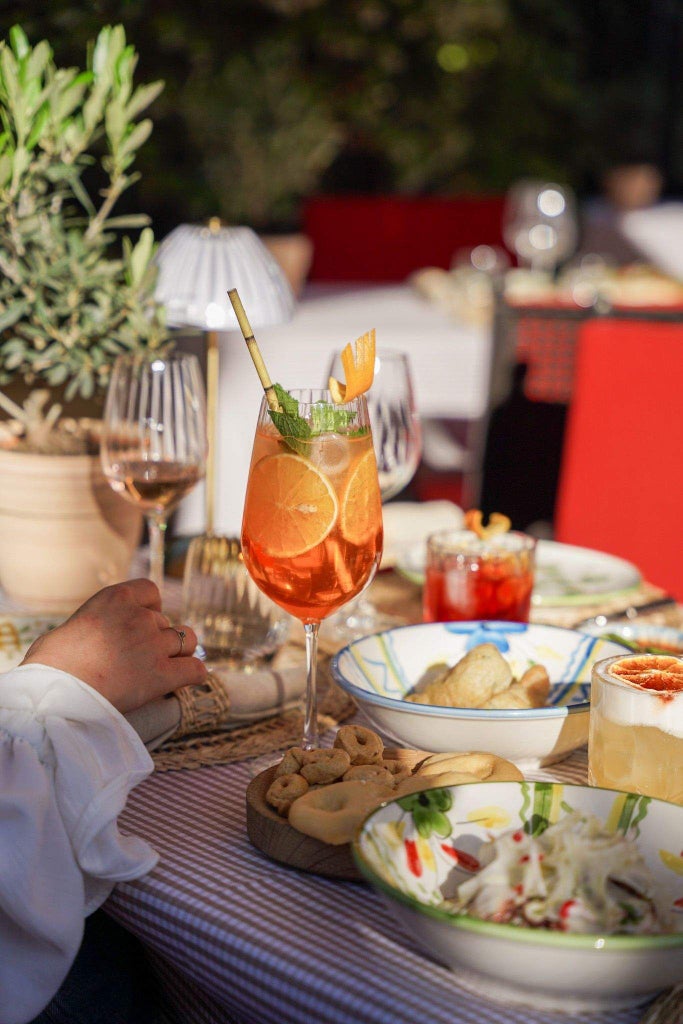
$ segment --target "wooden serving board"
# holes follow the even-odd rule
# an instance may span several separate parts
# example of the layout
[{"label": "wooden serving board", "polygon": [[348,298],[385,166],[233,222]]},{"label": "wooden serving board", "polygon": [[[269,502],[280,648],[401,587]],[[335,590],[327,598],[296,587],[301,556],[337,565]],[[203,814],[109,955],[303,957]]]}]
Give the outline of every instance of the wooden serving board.
[{"label": "wooden serving board", "polygon": [[[252,845],[275,861],[308,872],[327,877],[345,880],[362,880],[352,857],[350,844],[332,845],[304,834],[295,829],[266,802],[265,795],[275,776],[276,766],[272,766],[253,778],[246,791],[246,809],[247,833]],[[384,758],[404,761],[413,768],[429,754],[423,751],[395,748],[384,748]]]}]

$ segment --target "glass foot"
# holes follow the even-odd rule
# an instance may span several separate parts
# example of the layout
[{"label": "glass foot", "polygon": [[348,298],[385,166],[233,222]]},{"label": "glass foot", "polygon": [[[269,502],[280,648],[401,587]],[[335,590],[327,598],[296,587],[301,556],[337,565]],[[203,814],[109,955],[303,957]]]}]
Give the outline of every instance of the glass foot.
[{"label": "glass foot", "polygon": [[403,620],[380,611],[368,599],[361,599],[350,603],[342,608],[334,615],[324,621],[321,632],[326,643],[335,643],[339,648],[355,640],[388,629],[404,624]]}]

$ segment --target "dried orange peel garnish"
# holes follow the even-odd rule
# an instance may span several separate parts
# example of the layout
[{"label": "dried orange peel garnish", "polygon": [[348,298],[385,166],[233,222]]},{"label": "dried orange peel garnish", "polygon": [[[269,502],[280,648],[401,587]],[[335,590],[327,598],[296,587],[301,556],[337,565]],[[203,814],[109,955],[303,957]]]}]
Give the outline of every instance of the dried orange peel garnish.
[{"label": "dried orange peel garnish", "polygon": [[340,355],[346,383],[342,383],[334,377],[329,378],[328,386],[333,400],[336,404],[344,404],[352,401],[369,390],[373,382],[375,361],[375,329],[373,328],[355,341],[355,354],[351,343],[347,344]]},{"label": "dried orange peel garnish", "polygon": [[472,531],[480,538],[485,539],[500,535],[509,531],[511,527],[511,520],[505,515],[498,513],[491,513],[487,526],[483,526],[483,516],[481,510],[477,509],[472,509],[465,512],[465,525],[466,529]]}]

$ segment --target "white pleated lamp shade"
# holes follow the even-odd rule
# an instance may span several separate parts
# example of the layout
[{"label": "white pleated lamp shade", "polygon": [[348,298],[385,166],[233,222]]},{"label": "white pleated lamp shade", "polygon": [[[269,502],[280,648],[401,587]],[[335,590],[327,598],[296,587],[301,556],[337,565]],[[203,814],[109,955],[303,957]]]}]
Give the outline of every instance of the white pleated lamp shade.
[{"label": "white pleated lamp shade", "polygon": [[159,270],[155,298],[166,307],[168,326],[173,327],[195,327],[204,330],[227,331],[240,329],[227,293],[232,288],[237,289],[251,324],[254,328],[287,322],[293,314],[295,303],[293,292],[279,265],[252,229],[245,227],[221,227],[213,220],[208,226],[182,225],[174,229],[161,243],[155,257]]}]

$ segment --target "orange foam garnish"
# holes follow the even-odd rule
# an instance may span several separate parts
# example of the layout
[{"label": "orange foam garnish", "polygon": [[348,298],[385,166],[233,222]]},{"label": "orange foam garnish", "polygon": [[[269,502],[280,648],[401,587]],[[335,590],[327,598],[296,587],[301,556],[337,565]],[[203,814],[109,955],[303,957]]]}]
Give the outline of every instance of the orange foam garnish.
[{"label": "orange foam garnish", "polygon": [[675,657],[644,654],[621,659],[610,666],[609,670],[611,674],[635,687],[663,692],[683,691],[683,662]]},{"label": "orange foam garnish", "polygon": [[351,343],[347,344],[340,355],[345,378],[345,384],[333,377],[329,378],[328,386],[333,400],[336,404],[342,404],[350,402],[370,389],[374,376],[375,354],[375,329],[373,328],[355,341],[355,354]]},{"label": "orange foam garnish", "polygon": [[488,526],[483,526],[483,516],[481,510],[477,509],[472,509],[465,512],[465,527],[476,534],[480,538],[485,539],[505,533],[509,531],[511,527],[511,520],[506,516],[502,514],[494,512],[489,517]]}]

